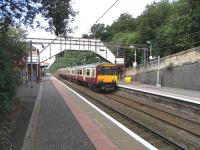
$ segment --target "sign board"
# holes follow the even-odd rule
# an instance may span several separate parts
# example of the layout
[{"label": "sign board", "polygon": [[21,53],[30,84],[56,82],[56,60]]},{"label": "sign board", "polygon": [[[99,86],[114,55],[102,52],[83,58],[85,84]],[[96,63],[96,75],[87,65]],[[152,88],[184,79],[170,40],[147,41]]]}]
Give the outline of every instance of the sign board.
[{"label": "sign board", "polygon": [[116,58],[116,64],[124,64],[124,58]]},{"label": "sign board", "polygon": [[[37,56],[33,56],[32,59],[32,63],[34,64],[38,64],[38,57]],[[29,57],[28,56],[27,61],[30,65],[31,61],[31,58]]]},{"label": "sign board", "polygon": [[133,66],[134,68],[137,67],[137,62],[133,62]]}]

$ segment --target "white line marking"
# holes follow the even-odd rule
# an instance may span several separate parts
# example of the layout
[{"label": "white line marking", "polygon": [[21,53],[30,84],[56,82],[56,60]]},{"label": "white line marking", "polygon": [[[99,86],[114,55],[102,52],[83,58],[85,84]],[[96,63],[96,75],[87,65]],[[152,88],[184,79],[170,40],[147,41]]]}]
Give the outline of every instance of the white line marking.
[{"label": "white line marking", "polygon": [[[196,101],[199,100],[197,98],[188,96],[183,96],[188,98],[185,98],[179,96],[179,95],[171,93],[161,91],[157,92],[153,91],[140,89],[132,87],[128,87],[124,85],[117,85],[120,87],[124,88],[138,91],[148,93],[162,96],[172,98],[183,101],[194,103],[196,104],[200,104],[200,101]],[[191,99],[197,99],[197,100],[189,100]],[[174,95],[169,95],[169,94],[173,94]]]},{"label": "white line marking", "polygon": [[110,116],[100,109],[90,102],[85,98],[79,94],[63,83],[50,74],[53,78],[54,78],[60,83],[75,94],[91,106],[99,112],[108,119],[120,128],[125,132],[128,134],[143,145],[148,149],[153,150],[158,150],[158,149],[149,143],[133,132],[119,122]]}]

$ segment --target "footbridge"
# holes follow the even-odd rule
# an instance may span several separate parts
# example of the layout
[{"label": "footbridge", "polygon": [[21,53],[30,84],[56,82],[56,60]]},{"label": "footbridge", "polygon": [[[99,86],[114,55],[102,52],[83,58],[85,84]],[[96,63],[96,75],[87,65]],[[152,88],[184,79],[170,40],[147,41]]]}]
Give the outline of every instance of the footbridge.
[{"label": "footbridge", "polygon": [[40,38],[27,38],[26,40],[30,42],[34,45],[34,47],[38,48],[40,52],[40,62],[46,61],[47,60],[51,58],[64,51],[91,51],[97,54],[105,59],[110,62],[114,64],[124,64],[124,58],[115,56],[111,50],[111,48],[120,48],[120,46],[115,44],[116,43],[103,43],[101,40],[97,39],[78,38],[72,37],[65,37],[67,38],[59,37],[54,38],[56,39]]}]

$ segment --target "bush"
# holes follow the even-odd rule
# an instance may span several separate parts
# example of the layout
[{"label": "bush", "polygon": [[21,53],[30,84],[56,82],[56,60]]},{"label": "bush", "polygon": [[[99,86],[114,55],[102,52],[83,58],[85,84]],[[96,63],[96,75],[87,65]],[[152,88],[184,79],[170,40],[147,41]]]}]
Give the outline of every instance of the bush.
[{"label": "bush", "polygon": [[7,54],[5,50],[0,49],[0,83],[0,118],[7,112],[10,110],[11,106],[11,100],[14,95],[15,87],[15,75],[14,68],[12,64],[8,54]]}]

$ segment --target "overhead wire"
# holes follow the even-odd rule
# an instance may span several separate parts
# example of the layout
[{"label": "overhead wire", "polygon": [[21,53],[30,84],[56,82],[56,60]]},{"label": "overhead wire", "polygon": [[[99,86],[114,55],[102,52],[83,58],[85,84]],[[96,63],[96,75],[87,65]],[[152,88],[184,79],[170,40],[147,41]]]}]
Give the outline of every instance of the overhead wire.
[{"label": "overhead wire", "polygon": [[[119,0],[117,0],[103,13],[93,24],[93,25],[96,24],[108,13]],[[85,33],[89,32],[90,30],[89,28]]]},{"label": "overhead wire", "polygon": [[103,14],[98,20],[97,18],[97,22],[96,20],[95,24],[99,22],[112,8],[119,0],[116,0]]}]

